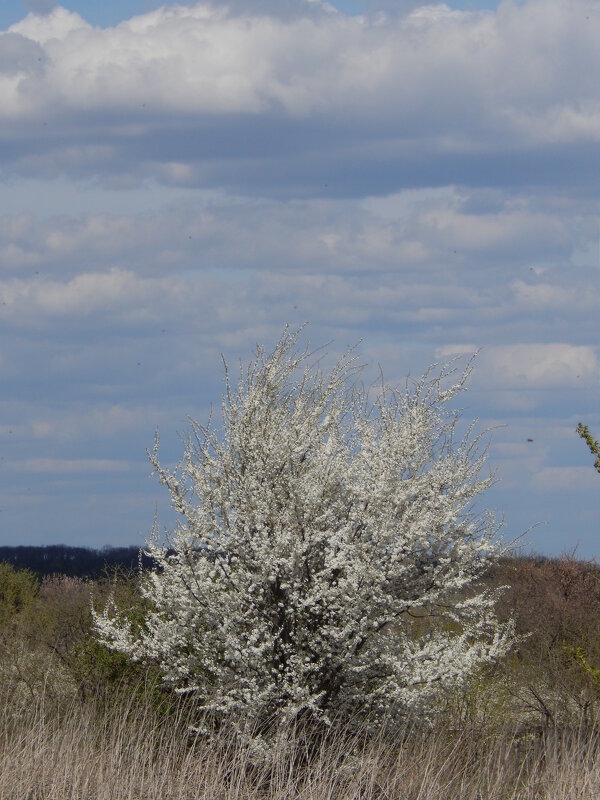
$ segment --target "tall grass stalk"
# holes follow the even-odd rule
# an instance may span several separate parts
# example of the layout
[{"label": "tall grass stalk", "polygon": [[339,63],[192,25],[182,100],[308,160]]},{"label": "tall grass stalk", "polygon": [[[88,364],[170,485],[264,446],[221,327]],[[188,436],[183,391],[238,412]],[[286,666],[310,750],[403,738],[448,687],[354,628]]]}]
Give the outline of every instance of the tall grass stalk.
[{"label": "tall grass stalk", "polygon": [[467,728],[457,732],[443,726],[427,732],[414,730],[375,738],[335,727],[319,740],[310,741],[306,731],[296,730],[281,736],[266,758],[258,761],[250,743],[224,731],[211,737],[190,734],[188,712],[184,703],[165,716],[137,693],[112,705],[74,702],[66,708],[46,708],[42,699],[15,714],[8,694],[3,697],[0,719],[0,800],[535,800],[565,800],[600,797],[600,740],[598,727],[556,732],[529,739],[518,738],[511,730],[487,735]]}]

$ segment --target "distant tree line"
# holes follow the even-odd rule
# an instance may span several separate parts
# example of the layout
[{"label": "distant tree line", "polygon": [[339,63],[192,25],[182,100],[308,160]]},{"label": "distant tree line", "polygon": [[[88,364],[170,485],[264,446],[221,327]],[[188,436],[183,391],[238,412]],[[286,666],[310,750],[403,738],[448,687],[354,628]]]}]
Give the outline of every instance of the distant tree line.
[{"label": "distant tree line", "polygon": [[[97,579],[116,570],[128,572],[138,570],[140,559],[140,550],[137,546],[117,547],[107,547],[100,549],[68,546],[60,544],[43,546],[0,546],[0,562],[8,562],[17,569],[28,569],[41,579],[47,576],[57,574],[73,577]],[[143,569],[149,569],[153,561],[142,552],[141,557]]]}]

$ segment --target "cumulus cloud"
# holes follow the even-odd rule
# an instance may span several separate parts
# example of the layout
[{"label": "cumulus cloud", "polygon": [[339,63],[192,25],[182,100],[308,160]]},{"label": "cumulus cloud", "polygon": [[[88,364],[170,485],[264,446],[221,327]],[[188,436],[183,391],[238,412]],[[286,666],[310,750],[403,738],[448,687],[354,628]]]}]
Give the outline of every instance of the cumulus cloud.
[{"label": "cumulus cloud", "polygon": [[[77,14],[58,6],[45,16],[31,14],[5,34],[5,76],[0,82],[0,115],[10,127],[3,162],[17,173],[86,174],[149,176],[175,184],[233,186],[244,193],[354,193],[369,180],[386,193],[416,183],[478,181],[485,172],[505,181],[543,181],[546,166],[566,145],[578,143],[580,164],[570,163],[570,178],[585,181],[598,138],[600,108],[594,76],[600,71],[600,56],[595,42],[600,34],[600,16],[589,12],[587,0],[566,5],[560,0],[530,0],[524,4],[502,4],[496,12],[452,11],[443,5],[418,7],[384,19],[376,15],[350,17],[317,4],[286,3],[277,14],[271,5],[205,4],[159,8],[107,29],[93,27]],[[453,227],[451,218],[438,223]]]},{"label": "cumulus cloud", "polygon": [[584,385],[597,384],[600,379],[600,366],[596,347],[589,345],[581,346],[564,343],[537,343],[533,344],[495,345],[483,350],[478,379],[489,387],[512,389],[518,387],[524,389],[546,389]]},{"label": "cumulus cloud", "polygon": [[0,33],[0,74],[3,79],[11,76],[27,74],[34,74],[41,75],[42,69],[39,63],[44,55],[44,50],[38,43],[17,33]]},{"label": "cumulus cloud", "polygon": [[46,315],[85,315],[124,304],[134,293],[139,302],[143,302],[142,295],[146,296],[153,291],[158,292],[167,287],[141,281],[131,272],[114,269],[106,273],[92,273],[82,274],[67,282],[43,281],[36,283],[16,280],[5,283],[2,289],[3,304],[9,314],[13,312],[19,316],[28,313],[33,316]]}]

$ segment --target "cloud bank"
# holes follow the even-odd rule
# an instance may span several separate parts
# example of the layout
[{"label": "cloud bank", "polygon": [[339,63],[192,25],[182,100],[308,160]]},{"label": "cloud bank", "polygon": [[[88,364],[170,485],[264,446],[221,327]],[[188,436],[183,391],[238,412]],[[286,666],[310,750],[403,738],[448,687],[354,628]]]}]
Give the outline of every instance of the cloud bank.
[{"label": "cloud bank", "polygon": [[224,187],[253,195],[388,194],[404,187],[445,183],[546,183],[549,168],[570,148],[569,170],[561,179],[589,185],[589,170],[598,160],[600,113],[595,75],[600,71],[600,15],[592,3],[557,0],[531,0],[523,5],[503,2],[497,11],[459,12],[442,5],[422,6],[404,14],[350,17],[317,3],[288,4],[296,13],[279,15],[236,7],[201,4],[158,9],[106,29],[91,26],[77,14],[58,7],[44,17],[32,13],[2,36],[0,71],[0,117],[4,131],[4,169],[17,175],[102,175],[103,180],[137,181],[150,177],[171,185]]}]

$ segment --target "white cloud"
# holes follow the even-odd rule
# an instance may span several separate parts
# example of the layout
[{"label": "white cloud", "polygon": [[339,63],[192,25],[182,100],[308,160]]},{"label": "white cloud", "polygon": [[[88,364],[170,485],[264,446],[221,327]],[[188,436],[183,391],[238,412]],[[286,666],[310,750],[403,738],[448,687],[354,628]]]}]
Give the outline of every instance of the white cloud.
[{"label": "white cloud", "polygon": [[[298,148],[332,153],[335,145],[358,163],[383,156],[410,159],[415,151],[445,157],[482,156],[491,151],[574,142],[595,144],[598,140],[600,105],[596,76],[600,71],[600,15],[589,12],[588,0],[530,0],[523,4],[503,3],[495,14],[451,11],[443,5],[422,7],[407,15],[350,17],[308,4],[303,12],[276,15],[237,6],[232,9],[204,4],[161,8],[106,29],[91,26],[77,14],[59,7],[43,17],[31,14],[9,30],[13,49],[0,84],[0,116],[12,121],[14,135],[38,146],[16,157],[23,169],[31,169],[44,158],[58,169],[84,170],[86,148],[98,147],[97,127],[101,124],[107,136],[95,158],[122,161],[120,150],[140,141],[127,155],[171,181],[201,181],[189,162],[215,158],[203,148],[223,149],[220,118],[228,126],[228,159],[263,156],[265,139],[286,151],[286,161],[295,155],[278,131],[278,121],[310,121]],[[177,148],[159,147],[173,129],[173,113],[198,141],[184,157],[173,158]],[[231,115],[241,115],[250,124],[259,119],[260,134],[230,129]]]},{"label": "white cloud", "polygon": [[436,237],[450,247],[474,251],[490,248],[501,251],[518,246],[533,239],[545,241],[551,246],[564,242],[565,237],[564,222],[556,217],[541,213],[532,213],[524,209],[484,214],[470,214],[458,209],[447,208],[431,210],[424,215],[423,224],[433,232]]},{"label": "white cloud", "polygon": [[17,324],[30,324],[35,320],[38,327],[44,318],[85,318],[94,315],[104,315],[115,316],[123,322],[131,321],[152,322],[160,317],[160,310],[172,312],[178,307],[183,311],[194,305],[197,311],[209,303],[207,293],[213,285],[212,281],[191,281],[182,277],[172,278],[151,278],[137,277],[133,271],[113,268],[103,273],[83,273],[67,281],[44,279],[25,280],[17,279],[0,282],[0,300],[6,318],[12,318]]},{"label": "white cloud", "polygon": [[537,343],[535,344],[493,345],[483,350],[476,375],[478,385],[485,385],[491,388],[510,389],[526,389],[573,388],[597,383],[600,379],[600,366],[596,348],[592,346],[583,346],[564,343]]},{"label": "white cloud", "polygon": [[100,311],[114,305],[122,305],[134,293],[138,295],[144,284],[131,272],[114,269],[104,274],[92,273],[82,274],[65,283],[54,281],[43,281],[34,283],[17,280],[6,282],[0,287],[0,292],[9,313],[21,314],[27,311],[32,315],[42,313],[52,315],[86,315],[95,311]]},{"label": "white cloud", "polygon": [[[169,420],[165,410],[155,403],[148,405],[114,403],[105,405],[97,405],[90,407],[70,407],[68,413],[57,411],[44,413],[42,409],[35,409],[33,418],[29,420],[27,429],[21,431],[21,435],[31,434],[35,440],[42,441],[47,440],[64,441],[83,438],[90,435],[107,439],[140,430],[153,429],[160,423],[165,423]],[[138,454],[143,459],[143,451]]]},{"label": "white cloud", "polygon": [[578,311],[597,311],[600,306],[600,287],[595,284],[568,286],[552,284],[547,282],[529,283],[522,280],[513,281],[511,286],[518,306],[531,312],[538,311],[566,310],[572,313]]},{"label": "white cloud", "polygon": [[[499,200],[496,209],[474,214],[467,191],[451,189],[439,194],[411,191],[376,200],[312,199],[283,202],[234,198],[203,199],[201,194],[190,190],[188,198],[156,210],[126,214],[108,213],[72,214],[39,219],[27,213],[0,217],[0,270],[18,273],[43,263],[59,265],[63,274],[69,269],[101,270],[124,259],[139,272],[154,273],[177,267],[225,266],[236,269],[261,268],[270,263],[281,268],[350,273],[393,272],[401,268],[419,270],[437,261],[450,276],[467,269],[470,259],[481,268],[488,259],[509,264],[532,258],[566,258],[581,243],[582,226],[588,223],[577,204],[533,212],[531,208],[540,201],[537,195],[521,201],[521,211],[506,211],[507,199]],[[522,278],[513,281],[510,293],[526,305],[533,299],[527,295],[529,283]],[[560,285],[547,277],[544,283],[552,287]],[[570,276],[571,291],[580,291]],[[586,292],[586,304],[596,295]]]},{"label": "white cloud", "polygon": [[28,39],[44,46],[50,43],[57,43],[65,41],[70,36],[83,31],[93,31],[92,27],[78,14],[59,6],[53,9],[51,13],[38,14],[33,11],[22,21],[12,26],[9,30],[22,35]]},{"label": "white cloud", "polygon": [[567,466],[569,467],[548,466],[533,475],[532,484],[536,489],[545,490],[560,491],[571,490],[588,491],[598,489],[598,476],[593,467]]},{"label": "white cloud", "polygon": [[436,348],[435,355],[436,359],[440,360],[457,356],[465,355],[470,356],[474,354],[479,350],[478,346],[472,343],[463,343],[461,344],[449,344]]}]

